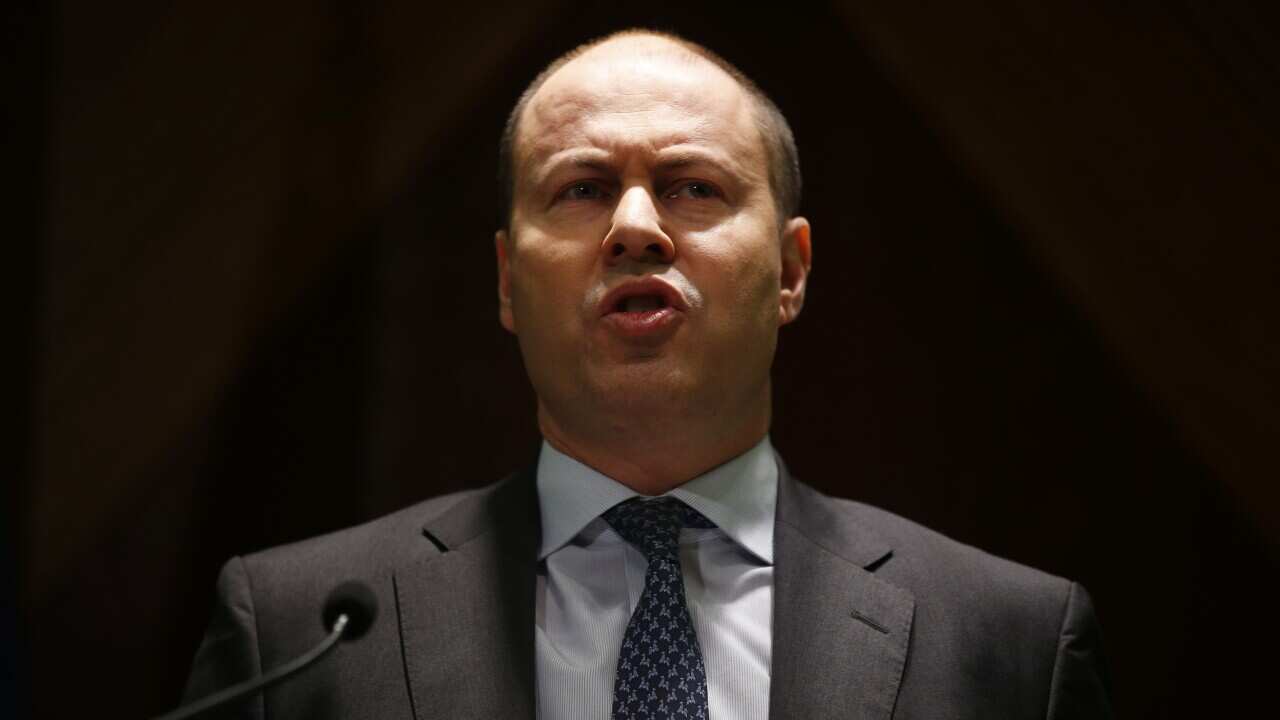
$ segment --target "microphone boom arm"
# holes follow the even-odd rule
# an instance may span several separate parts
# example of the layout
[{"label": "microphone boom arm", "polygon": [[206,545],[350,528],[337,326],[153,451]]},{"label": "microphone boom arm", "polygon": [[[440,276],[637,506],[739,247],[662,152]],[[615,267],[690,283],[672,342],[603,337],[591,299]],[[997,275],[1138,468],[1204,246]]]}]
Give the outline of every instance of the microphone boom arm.
[{"label": "microphone boom arm", "polygon": [[154,720],[184,720],[259,690],[264,689],[287,678],[311,664],[327,653],[341,639],[349,621],[348,615],[344,613],[338,616],[329,635],[317,646],[303,655],[259,677],[234,685],[172,712],[154,718]]}]

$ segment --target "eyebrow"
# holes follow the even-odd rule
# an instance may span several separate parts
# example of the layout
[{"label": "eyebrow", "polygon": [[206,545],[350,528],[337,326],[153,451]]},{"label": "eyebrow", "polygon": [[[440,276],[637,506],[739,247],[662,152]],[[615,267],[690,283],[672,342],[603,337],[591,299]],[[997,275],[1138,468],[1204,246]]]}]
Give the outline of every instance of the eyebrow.
[{"label": "eyebrow", "polygon": [[[654,166],[661,170],[676,170],[697,165],[706,165],[738,177],[748,176],[743,167],[730,156],[705,149],[684,147],[658,150]],[[540,184],[556,173],[572,168],[592,170],[603,173],[615,172],[617,167],[610,152],[596,148],[583,148],[556,153],[536,171],[535,183]]]},{"label": "eyebrow", "polygon": [[732,156],[707,150],[690,148],[680,148],[672,150],[659,151],[658,156],[657,166],[666,169],[677,169],[697,165],[709,165],[737,175],[743,174],[741,166]]}]

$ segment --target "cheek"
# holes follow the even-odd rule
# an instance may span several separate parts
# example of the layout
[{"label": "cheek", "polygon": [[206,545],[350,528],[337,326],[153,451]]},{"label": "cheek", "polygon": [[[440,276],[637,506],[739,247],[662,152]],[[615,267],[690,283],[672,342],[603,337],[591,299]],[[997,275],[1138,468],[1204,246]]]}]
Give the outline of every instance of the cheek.
[{"label": "cheek", "polygon": [[770,238],[753,242],[751,246],[724,244],[705,252],[707,287],[713,301],[720,306],[720,318],[729,317],[741,322],[764,317],[771,321],[776,320],[780,288],[780,258]]},{"label": "cheek", "polygon": [[536,242],[532,241],[521,244],[513,255],[510,271],[513,316],[518,334],[535,334],[541,336],[565,335],[578,323],[587,291],[591,260],[583,250],[582,244],[565,241],[555,241],[539,238]]},{"label": "cheek", "polygon": [[513,292],[532,299],[545,296],[553,296],[558,292],[571,289],[581,276],[581,265],[584,260],[581,245],[573,242],[539,239],[521,243],[513,254],[512,271]]}]

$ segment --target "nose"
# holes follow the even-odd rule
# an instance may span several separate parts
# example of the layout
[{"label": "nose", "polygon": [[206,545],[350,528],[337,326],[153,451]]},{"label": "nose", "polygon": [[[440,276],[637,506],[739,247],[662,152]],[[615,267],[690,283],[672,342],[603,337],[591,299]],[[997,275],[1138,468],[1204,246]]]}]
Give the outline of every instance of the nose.
[{"label": "nose", "polygon": [[612,225],[602,244],[602,250],[606,264],[615,265],[627,260],[644,262],[669,263],[675,259],[675,246],[660,224],[660,215],[653,196],[646,187],[637,186],[626,189],[621,196],[614,211]]}]

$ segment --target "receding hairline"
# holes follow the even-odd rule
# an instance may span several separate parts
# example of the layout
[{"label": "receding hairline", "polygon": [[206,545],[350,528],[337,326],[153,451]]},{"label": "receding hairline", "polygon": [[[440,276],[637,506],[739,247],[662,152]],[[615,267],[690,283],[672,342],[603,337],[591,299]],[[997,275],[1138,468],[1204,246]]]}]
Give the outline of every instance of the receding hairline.
[{"label": "receding hairline", "polygon": [[[655,43],[647,43],[651,38],[642,34],[622,37],[595,45],[561,65],[538,85],[521,110],[512,139],[511,155],[513,171],[520,177],[530,169],[529,163],[537,159],[539,143],[546,122],[559,122],[542,116],[550,110],[557,116],[564,117],[559,107],[566,83],[576,85],[585,66],[609,66],[616,62],[630,63],[635,60],[654,60],[658,62],[672,62],[689,68],[689,72],[698,74],[698,95],[705,95],[708,82],[716,83],[718,87],[736,94],[734,111],[747,113],[747,121],[754,132],[751,149],[760,151],[763,160],[768,163],[766,141],[756,119],[757,105],[748,92],[729,74],[711,62],[660,36]],[[586,70],[588,77],[596,77],[593,70]],[[574,101],[575,112],[582,107]],[[727,81],[728,87],[719,84]],[[711,77],[702,73],[710,71]],[[579,78],[577,82],[569,76]]]},{"label": "receding hairline", "polygon": [[526,117],[530,108],[549,84],[569,66],[584,62],[590,62],[617,46],[630,44],[635,47],[635,51],[628,47],[628,57],[639,57],[672,60],[692,66],[697,65],[710,69],[728,80],[754,104],[751,93],[728,72],[711,60],[691,50],[683,43],[664,35],[637,31],[626,34],[616,34],[578,47],[555,62],[531,84],[524,102],[518,104],[519,115],[514,117],[516,134],[512,140],[520,141],[519,131],[526,123]]},{"label": "receding hairline", "polygon": [[523,118],[534,98],[551,77],[570,63],[608,44],[631,42],[648,44],[647,54],[668,57],[692,63],[700,62],[708,64],[729,78],[744,93],[751,105],[765,153],[770,183],[781,221],[798,213],[801,182],[798,158],[793,135],[785,117],[769,97],[747,76],[726,60],[708,48],[671,33],[643,28],[634,28],[616,32],[582,44],[558,57],[539,73],[521,95],[508,117],[501,139],[499,151],[499,180],[504,201],[501,224],[508,225],[513,208],[518,144]]}]

